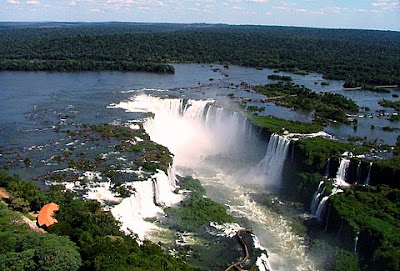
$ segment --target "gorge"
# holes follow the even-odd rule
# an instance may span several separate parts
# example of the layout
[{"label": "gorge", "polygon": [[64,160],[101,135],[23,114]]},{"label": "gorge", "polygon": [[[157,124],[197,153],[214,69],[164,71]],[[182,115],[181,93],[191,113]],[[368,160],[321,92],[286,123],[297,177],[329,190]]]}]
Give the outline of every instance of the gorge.
[{"label": "gorge", "polygon": [[[303,223],[312,225],[327,236],[337,236],[341,246],[364,257],[372,257],[382,240],[378,237],[371,238],[370,233],[360,220],[355,220],[352,210],[338,208],[340,202],[355,201],[349,206],[358,206],[366,192],[374,197],[380,193],[390,201],[396,200],[396,193],[385,188],[374,188],[383,183],[398,189],[398,172],[383,158],[384,152],[377,152],[372,164],[369,156],[363,157],[369,151],[363,146],[347,142],[341,137],[342,133],[329,135],[325,132],[307,133],[294,133],[287,122],[275,130],[254,122],[254,113],[246,110],[246,105],[238,105],[231,94],[238,98],[260,100],[260,95],[241,87],[237,78],[248,76],[253,84],[265,83],[266,74],[274,72],[232,66],[228,69],[219,66],[229,77],[213,71],[209,66],[193,65],[176,65],[177,75],[151,75],[143,73],[132,79],[130,74],[117,73],[81,74],[51,74],[48,88],[42,85],[31,88],[43,90],[40,99],[15,99],[19,94],[17,85],[4,98],[10,104],[28,103],[21,107],[12,107],[18,114],[11,114],[14,125],[3,119],[1,139],[12,143],[2,153],[2,166],[9,166],[11,171],[41,182],[47,178],[45,173],[54,172],[53,176],[62,180],[51,180],[79,192],[86,200],[97,199],[122,223],[121,228],[127,232],[133,231],[140,238],[166,243],[159,235],[166,235],[174,242],[177,237],[163,223],[169,208],[175,208],[190,193],[179,187],[182,183],[179,176],[191,176],[199,180],[206,190],[207,198],[222,204],[238,224],[217,225],[221,232],[239,227],[252,227],[255,235],[266,250],[256,261],[273,270],[316,270],[325,265],[309,252],[313,245],[310,239],[312,232],[305,232]],[[286,116],[292,121],[309,117],[305,113],[267,103],[256,106],[266,106],[265,113],[257,112],[260,119],[269,114]],[[293,74],[294,79],[311,87],[317,75],[302,77]],[[196,239],[190,233],[182,232],[183,240]],[[18,82],[23,75],[11,74],[13,81]],[[24,160],[30,156],[31,166],[26,166]],[[394,239],[386,231],[385,240]],[[340,83],[332,81],[330,86],[334,87]],[[125,136],[126,128],[133,136]],[[30,76],[41,78],[41,73]],[[88,121],[96,123],[86,127]],[[209,84],[211,77],[218,78]],[[298,207],[300,201],[306,208]],[[373,119],[378,126],[380,119]]]}]

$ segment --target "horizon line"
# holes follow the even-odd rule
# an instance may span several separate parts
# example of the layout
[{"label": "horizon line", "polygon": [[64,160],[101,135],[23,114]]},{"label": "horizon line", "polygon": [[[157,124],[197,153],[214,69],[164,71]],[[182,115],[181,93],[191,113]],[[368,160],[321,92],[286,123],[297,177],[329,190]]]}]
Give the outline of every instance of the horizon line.
[{"label": "horizon line", "polygon": [[82,24],[87,23],[85,24],[108,23],[122,23],[129,24],[127,23],[146,24],[163,24],[168,25],[166,24],[189,25],[215,25],[238,26],[250,26],[273,27],[283,27],[304,28],[318,29],[335,30],[354,30],[369,31],[373,31],[400,32],[400,29],[391,29],[369,28],[365,28],[343,27],[334,27],[312,26],[286,25],[266,24],[239,24],[225,23],[219,22],[221,23],[197,22],[156,22],[146,21],[148,22],[142,21],[49,21],[21,21],[0,21],[0,24],[5,23],[24,23],[28,24],[43,23],[69,23]]}]

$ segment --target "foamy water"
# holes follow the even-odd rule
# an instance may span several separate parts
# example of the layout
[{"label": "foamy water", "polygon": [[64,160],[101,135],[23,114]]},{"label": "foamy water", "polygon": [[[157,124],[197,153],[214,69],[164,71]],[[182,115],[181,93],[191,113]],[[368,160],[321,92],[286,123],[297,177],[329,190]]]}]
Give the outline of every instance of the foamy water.
[{"label": "foamy water", "polygon": [[[245,219],[249,225],[253,228],[261,243],[268,251],[269,259],[273,270],[313,270],[313,263],[306,257],[304,240],[293,232],[288,222],[283,217],[252,201],[249,195],[264,190],[267,182],[280,182],[280,174],[274,174],[272,166],[267,168],[259,165],[269,165],[267,160],[271,160],[273,165],[281,168],[286,157],[289,141],[276,138],[276,143],[264,161],[254,161],[252,166],[245,165],[241,162],[246,155],[252,145],[257,144],[250,125],[245,125],[248,121],[237,113],[226,112],[221,108],[212,108],[212,101],[208,100],[198,101],[190,100],[186,102],[180,99],[164,99],[144,95],[132,97],[129,101],[124,101],[112,107],[122,108],[129,112],[153,112],[155,116],[147,119],[143,125],[152,140],[169,148],[175,156],[174,161],[179,172],[183,176],[191,174],[198,178],[207,189],[211,198],[223,204],[230,206],[230,211]],[[266,266],[266,257],[259,259],[259,264]],[[257,189],[246,188],[246,183],[258,186]],[[251,180],[257,176],[261,178],[255,183]],[[238,150],[233,156],[232,149]],[[252,173],[247,175],[243,172]],[[282,156],[277,158],[276,154]]]},{"label": "foamy water", "polygon": [[262,206],[251,199],[250,195],[258,192],[257,190],[246,188],[239,184],[241,180],[237,180],[233,177],[222,173],[210,174],[209,169],[195,168],[196,178],[200,179],[207,190],[212,190],[218,199],[211,197],[215,200],[229,206],[229,211],[239,217],[245,218],[253,229],[260,242],[260,246],[264,247],[268,252],[269,258],[268,258],[273,270],[315,270],[311,261],[306,254],[305,240],[294,233],[287,220],[282,216],[270,211],[266,207]]}]

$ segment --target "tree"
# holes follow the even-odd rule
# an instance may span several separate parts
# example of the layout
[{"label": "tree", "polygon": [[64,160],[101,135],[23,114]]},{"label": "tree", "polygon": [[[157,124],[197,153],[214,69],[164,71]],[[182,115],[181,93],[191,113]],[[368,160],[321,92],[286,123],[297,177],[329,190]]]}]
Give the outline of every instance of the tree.
[{"label": "tree", "polygon": [[36,270],[43,271],[73,271],[78,270],[82,263],[81,258],[76,246],[68,237],[62,236],[60,237],[53,234],[43,234],[32,232],[22,236],[20,240],[20,244],[23,251],[34,250],[34,254],[37,266],[36,265]]}]

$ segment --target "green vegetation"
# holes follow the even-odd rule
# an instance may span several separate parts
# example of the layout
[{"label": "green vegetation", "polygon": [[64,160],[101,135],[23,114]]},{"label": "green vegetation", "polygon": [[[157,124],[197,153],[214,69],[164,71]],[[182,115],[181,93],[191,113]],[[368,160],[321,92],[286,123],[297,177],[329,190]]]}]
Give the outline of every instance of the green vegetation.
[{"label": "green vegetation", "polygon": [[311,200],[315,191],[316,191],[321,181],[324,180],[320,173],[312,173],[302,172],[298,174],[300,179],[300,181],[297,186],[296,191],[292,191],[297,194],[297,199],[305,205],[303,206],[310,206]]},{"label": "green vegetation", "polygon": [[39,211],[44,204],[48,203],[46,196],[42,190],[35,184],[21,180],[18,176],[12,176],[8,175],[6,171],[2,170],[0,172],[0,187],[4,188],[9,192],[11,196],[11,200],[10,205],[14,210],[25,212],[32,211]]},{"label": "green vegetation", "polygon": [[339,157],[343,152],[347,151],[352,150],[354,146],[350,144],[347,144],[332,140],[319,137],[312,138],[306,138],[298,140],[295,144],[299,147],[302,157],[301,161],[304,163],[305,168],[309,168],[312,172],[317,171],[322,171],[328,158],[333,157]]},{"label": "green vegetation", "polygon": [[393,122],[397,122],[400,121],[400,115],[391,115],[391,118],[390,116],[389,121]]},{"label": "green vegetation", "polygon": [[159,72],[172,72],[171,67],[156,63],[182,62],[235,64],[244,66],[277,68],[299,74],[306,74],[310,71],[322,73],[325,78],[352,81],[356,84],[380,85],[399,84],[400,80],[400,33],[392,31],[379,31],[335,29],[321,29],[290,27],[204,25],[154,24],[135,24],[123,23],[58,25],[57,23],[40,23],[36,24],[21,24],[13,27],[8,25],[0,29],[0,70],[98,70],[103,69],[124,70],[145,70]]},{"label": "green vegetation", "polygon": [[[387,168],[391,170],[392,172],[396,173],[400,173],[400,157],[398,156],[390,159],[375,160],[377,161],[373,162],[380,167],[383,168]],[[397,144],[396,146],[398,146]]]},{"label": "green vegetation", "polygon": [[[158,169],[166,172],[170,164],[172,164],[172,155],[167,148],[150,140],[150,138],[143,128],[135,130],[125,127],[109,124],[99,124],[95,125],[82,125],[82,128],[73,132],[69,131],[68,135],[74,138],[80,137],[90,141],[101,140],[105,140],[113,142],[115,145],[115,149],[120,152],[133,152],[138,154],[139,156],[135,161],[136,164],[149,171],[154,171]],[[68,155],[64,154],[64,157],[55,157],[60,162],[68,162],[70,167],[88,170],[92,170],[105,161],[101,158],[97,156],[94,160],[87,159],[83,159],[82,155],[77,159],[73,159]]]},{"label": "green vegetation", "polygon": [[133,237],[123,234],[119,229],[119,223],[114,219],[112,215],[101,210],[100,204],[96,201],[91,201],[87,202],[80,200],[61,202],[57,218],[59,222],[50,228],[50,232],[60,235],[66,235],[70,237],[72,241],[76,242],[80,250],[81,256],[83,261],[82,270],[193,270],[191,268],[178,259],[167,254],[157,245],[147,242],[139,246]]},{"label": "green vegetation", "polygon": [[364,138],[360,137],[349,137],[348,136],[347,141],[352,142],[363,142],[364,140]]},{"label": "green vegetation", "polygon": [[199,181],[190,177],[186,177],[183,184],[182,188],[192,191],[189,199],[183,201],[179,207],[175,208],[167,208],[166,211],[167,215],[173,217],[180,231],[194,231],[200,227],[210,222],[224,223],[227,222],[233,222],[234,220],[231,216],[227,214],[226,209],[221,205],[205,197],[205,191]]},{"label": "green vegetation", "polygon": [[[122,127],[109,124],[105,124],[101,125],[92,125],[91,129],[101,134],[103,138],[115,138],[119,140],[118,144],[114,147],[121,152],[140,152],[143,154],[134,162],[150,172],[159,169],[166,172],[168,168],[172,163],[172,155],[167,148],[150,140],[149,136],[145,133],[143,129],[135,130],[126,127]],[[138,137],[143,141],[136,142]],[[128,141],[135,142],[134,146]]]},{"label": "green vegetation", "polygon": [[255,87],[255,90],[260,93],[264,94],[273,99],[273,102],[279,105],[297,109],[311,111],[315,110],[315,121],[325,123],[328,121],[333,120],[344,123],[348,123],[348,121],[345,112],[358,112],[358,106],[351,100],[339,94],[325,93],[316,93],[305,87],[297,85],[293,83],[285,83],[277,82],[279,83]]},{"label": "green vegetation", "polygon": [[143,64],[130,61],[112,61],[82,60],[71,59],[65,60],[30,60],[21,59],[17,60],[0,60],[0,70],[19,71],[66,71],[70,72],[79,71],[100,71],[104,70],[119,71],[136,71],[160,73],[174,73],[175,71],[173,66],[164,64],[144,63]]},{"label": "green vegetation", "polygon": [[[94,131],[100,133],[103,138],[110,139],[113,137],[119,139],[123,140],[127,140],[132,139],[135,135],[134,131],[127,127],[118,126],[110,124],[99,124],[95,125],[91,125],[89,128],[86,124],[81,132],[84,133],[82,132]],[[78,133],[80,132],[79,130]]]},{"label": "green vegetation", "polygon": [[292,77],[288,76],[284,76],[273,74],[272,75],[268,75],[268,79],[274,80],[285,81],[292,81]]},{"label": "green vegetation", "polygon": [[265,110],[265,107],[251,106],[247,106],[247,110],[249,111],[256,112],[261,112]]},{"label": "green vegetation", "polygon": [[362,87],[363,89],[375,92],[382,93],[389,93],[392,92],[388,89],[383,87],[371,86],[367,85],[363,85]]},{"label": "green vegetation", "polygon": [[399,130],[399,128],[392,127],[388,126],[384,126],[383,128],[382,126],[382,130],[388,132],[393,132],[397,130]]},{"label": "green vegetation", "polygon": [[[81,257],[75,244],[68,239],[70,238],[63,236],[63,237],[52,234],[45,234],[34,232],[29,232],[29,226],[22,221],[21,214],[17,212],[8,209],[6,205],[0,203],[0,239],[2,244],[0,248],[0,270],[45,270],[51,271],[62,270],[78,270],[81,264]],[[5,179],[2,172],[1,180]]]},{"label": "green vegetation", "polygon": [[[60,204],[60,210],[55,214],[58,222],[49,228],[50,234],[29,233],[27,225],[22,223],[16,212],[8,210],[4,204],[0,204],[0,238],[2,242],[0,249],[0,270],[6,270],[96,270],[194,270],[181,259],[167,254],[158,245],[145,241],[140,247],[134,237],[126,235],[119,230],[119,223],[113,217],[110,212],[104,212],[97,201],[85,201],[77,199],[77,195],[71,192],[63,192],[63,186],[51,186],[49,192],[41,192],[45,198],[43,203],[54,202]],[[24,195],[26,184],[16,176],[10,176],[2,170],[0,177],[0,182],[2,186],[17,182],[22,192],[14,191],[12,195]],[[22,199],[27,201],[30,195]],[[40,191],[37,186],[34,191]]]},{"label": "green vegetation", "polygon": [[318,268],[318,270],[348,271],[360,271],[361,269],[359,263],[358,256],[356,253],[345,250],[337,246],[332,245],[321,239],[312,239],[310,245],[310,250],[312,257]]},{"label": "green vegetation", "polygon": [[384,107],[391,107],[398,111],[400,111],[400,101],[391,101],[383,99],[384,100],[379,101],[379,104]]},{"label": "green vegetation", "polygon": [[343,221],[356,232],[360,232],[360,237],[359,241],[364,245],[359,252],[366,256],[365,263],[370,267],[366,270],[399,270],[400,266],[400,234],[399,230],[400,224],[400,190],[394,189],[384,186],[376,187],[358,187],[354,192],[350,191],[343,193],[336,194],[330,198],[333,216],[338,222]]},{"label": "green vegetation", "polygon": [[373,92],[382,93],[389,93],[391,92],[388,88],[376,86],[373,86],[368,84],[364,84],[358,83],[353,80],[346,80],[343,87],[345,88],[349,88],[346,90],[368,90]]},{"label": "green vegetation", "polygon": [[301,122],[282,119],[272,116],[265,116],[247,115],[248,119],[250,120],[252,124],[261,128],[265,128],[272,133],[281,133],[285,130],[294,133],[312,133],[320,131],[324,128],[322,125],[314,123],[305,123]]},{"label": "green vegetation", "polygon": [[400,136],[398,136],[396,141],[396,145],[394,147],[394,154],[396,155],[400,155]]}]

